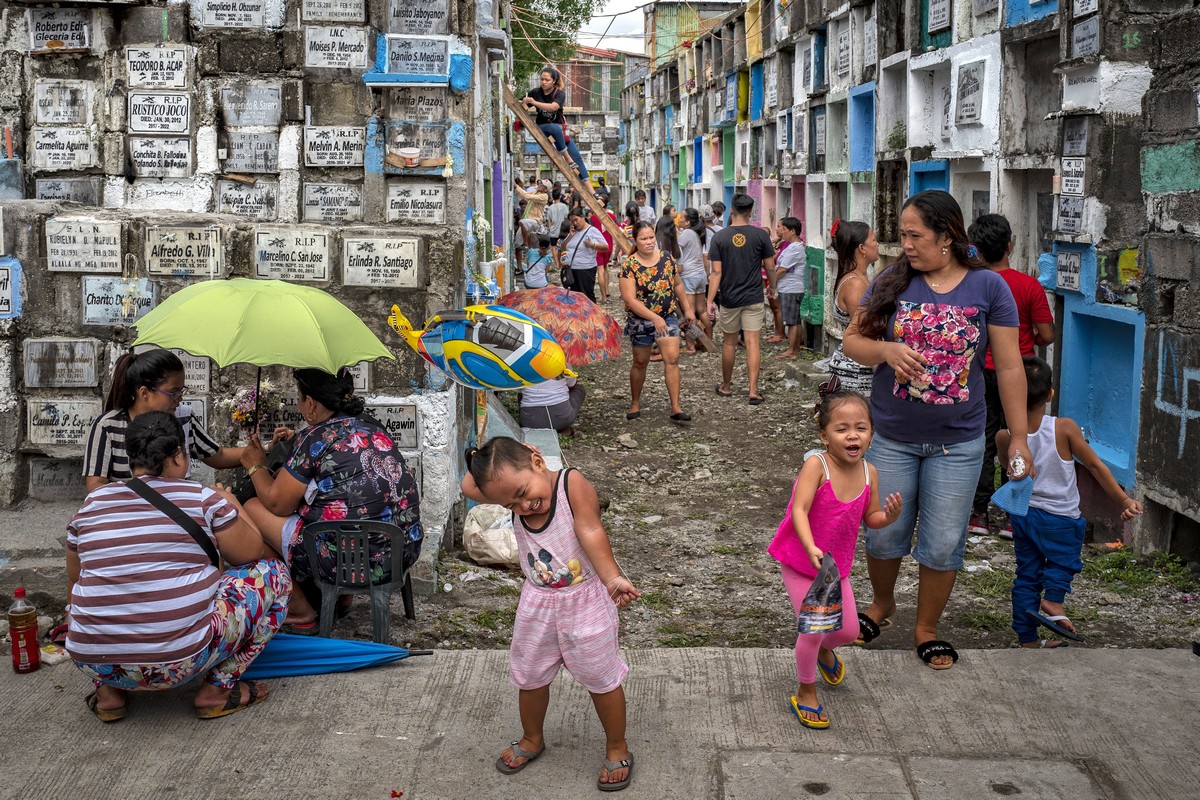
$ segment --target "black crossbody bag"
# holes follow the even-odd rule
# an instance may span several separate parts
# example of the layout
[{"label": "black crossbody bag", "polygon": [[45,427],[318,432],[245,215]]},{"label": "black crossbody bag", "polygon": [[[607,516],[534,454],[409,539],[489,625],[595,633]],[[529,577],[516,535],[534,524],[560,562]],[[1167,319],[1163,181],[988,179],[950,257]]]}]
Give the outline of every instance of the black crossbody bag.
[{"label": "black crossbody bag", "polygon": [[136,477],[127,482],[127,486],[185,530],[200,546],[208,556],[214,568],[220,570],[220,558],[214,545],[195,520],[153,488],[140,479]]}]

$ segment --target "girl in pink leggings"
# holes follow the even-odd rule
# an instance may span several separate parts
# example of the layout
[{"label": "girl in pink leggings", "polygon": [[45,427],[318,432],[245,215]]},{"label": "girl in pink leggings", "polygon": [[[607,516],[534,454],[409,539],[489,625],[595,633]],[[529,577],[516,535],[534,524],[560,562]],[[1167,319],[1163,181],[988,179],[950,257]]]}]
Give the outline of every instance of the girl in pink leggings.
[{"label": "girl in pink leggings", "polygon": [[795,649],[799,690],[790,699],[790,707],[801,724],[811,729],[829,728],[830,722],[817,698],[815,684],[818,667],[825,682],[834,687],[845,679],[845,667],[833,650],[854,641],[859,635],[855,603],[849,577],[861,521],[876,530],[896,520],[901,511],[901,495],[893,492],[881,505],[875,468],[863,460],[874,430],[869,408],[862,395],[837,388],[836,378],[821,387],[822,400],[817,409],[818,432],[826,450],[807,458],[795,483],[792,498],[768,551],[781,565],[783,581],[797,615],[826,552],[832,554],[841,577],[842,615],[850,623],[835,631],[821,634],[798,634]]}]

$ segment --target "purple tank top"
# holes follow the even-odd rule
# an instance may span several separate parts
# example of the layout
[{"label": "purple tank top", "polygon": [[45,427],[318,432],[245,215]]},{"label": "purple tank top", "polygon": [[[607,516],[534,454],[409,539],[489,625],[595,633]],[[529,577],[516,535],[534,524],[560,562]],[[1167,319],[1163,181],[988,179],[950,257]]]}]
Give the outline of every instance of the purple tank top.
[{"label": "purple tank top", "polygon": [[[842,577],[849,576],[861,522],[870,500],[869,468],[867,462],[863,462],[866,483],[861,493],[852,501],[842,502],[837,498],[829,478],[829,472],[823,454],[817,454],[825,474],[825,481],[817,488],[808,516],[815,546],[832,554]],[[784,518],[767,550],[773,558],[804,575],[812,577],[817,574],[793,526],[793,506],[790,498]]]},{"label": "purple tank top", "polygon": [[536,586],[548,589],[560,589],[582,583],[596,574],[575,534],[573,513],[567,495],[568,474],[574,471],[569,468],[559,471],[548,519],[541,528],[529,529],[521,516],[513,515],[515,537],[518,545],[521,566],[528,579]]}]

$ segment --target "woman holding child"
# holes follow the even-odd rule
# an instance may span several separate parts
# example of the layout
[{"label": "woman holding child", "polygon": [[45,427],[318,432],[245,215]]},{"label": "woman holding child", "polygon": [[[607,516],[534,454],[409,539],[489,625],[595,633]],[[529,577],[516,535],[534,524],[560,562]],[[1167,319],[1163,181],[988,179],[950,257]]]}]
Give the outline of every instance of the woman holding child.
[{"label": "woman holding child", "polygon": [[933,669],[949,669],[959,657],[952,644],[938,639],[938,624],[963,562],[967,524],[982,455],[986,414],[982,373],[985,355],[990,344],[1011,439],[1007,457],[1021,456],[1028,465],[1034,464],[1027,445],[1026,383],[1018,346],[1016,306],[1004,281],[987,269],[967,239],[961,208],[948,192],[932,190],[916,194],[904,204],[900,220],[901,258],[876,278],[866,292],[844,339],[844,355],[875,370],[869,399],[876,431],[867,456],[878,469],[881,493],[899,492],[903,510],[898,520],[879,530],[866,533],[865,545],[874,598],[859,618],[864,643],[873,640],[889,623],[896,609],[894,590],[903,556],[911,554],[920,566],[914,642],[918,656]]}]

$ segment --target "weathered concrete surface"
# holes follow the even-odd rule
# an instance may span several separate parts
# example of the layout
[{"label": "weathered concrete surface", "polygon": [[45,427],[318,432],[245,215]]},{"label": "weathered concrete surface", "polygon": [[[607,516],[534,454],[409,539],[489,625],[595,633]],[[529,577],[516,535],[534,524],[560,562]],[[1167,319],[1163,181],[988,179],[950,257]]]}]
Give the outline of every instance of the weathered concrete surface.
[{"label": "weathered concrete surface", "polygon": [[[873,798],[971,800],[1015,795],[1023,800],[1196,798],[1200,769],[1190,756],[1200,731],[1200,694],[1194,690],[1200,660],[1185,650],[968,651],[953,670],[934,673],[908,652],[851,649],[845,654],[848,676],[842,687],[820,691],[834,725],[824,732],[801,729],[785,705],[795,676],[792,654],[785,650],[660,649],[628,652],[629,741],[637,759],[629,798]],[[547,723],[547,754],[519,775],[503,776],[492,767],[497,753],[519,730],[515,692],[507,684],[503,651],[448,651],[361,673],[276,680],[268,703],[219,721],[200,722],[191,715],[189,690],[135,697],[125,721],[104,727],[84,709],[84,676],[67,663],[24,677],[0,670],[7,730],[20,733],[19,756],[4,761],[1,798],[122,798],[204,797],[387,798],[394,789],[412,800],[592,797],[603,751],[602,731],[585,693],[567,677],[556,686]]]}]

